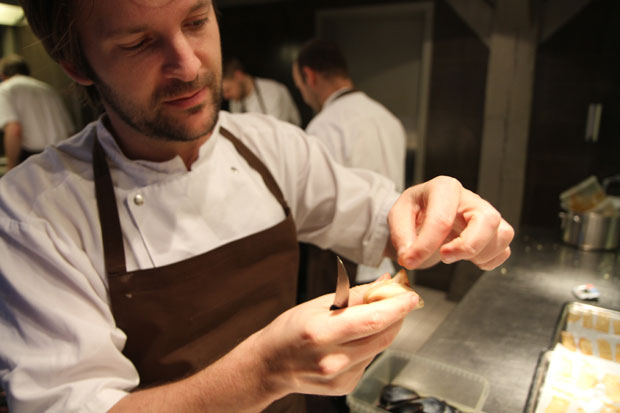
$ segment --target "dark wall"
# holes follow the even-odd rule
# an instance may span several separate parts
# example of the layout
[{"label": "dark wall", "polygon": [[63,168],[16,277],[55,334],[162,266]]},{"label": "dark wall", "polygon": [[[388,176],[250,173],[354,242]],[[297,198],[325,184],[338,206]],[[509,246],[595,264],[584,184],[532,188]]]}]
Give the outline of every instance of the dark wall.
[{"label": "dark wall", "polygon": [[286,52],[293,46],[299,46],[314,35],[314,10],[306,5],[296,5],[291,2],[280,2],[220,9],[220,26],[222,41],[222,52],[224,56],[235,56],[241,59],[245,66],[247,72],[253,75],[278,80],[287,86],[296,101],[305,125],[312,117],[312,113],[302,100],[293,83],[291,72],[291,67],[294,56]]},{"label": "dark wall", "polygon": [[433,51],[429,109],[424,178],[429,179],[439,175],[448,175],[459,179],[465,187],[473,190],[477,189],[479,163],[482,133],[487,69],[489,52],[487,47],[444,0],[435,1],[435,16],[433,30]]},{"label": "dark wall", "polygon": [[[594,174],[600,179],[620,173],[620,83],[619,79],[620,73],[620,2],[613,0],[593,0],[587,7],[545,42],[539,45],[537,57],[535,84],[526,176],[526,183],[522,221],[524,225],[551,227],[558,227],[559,193]],[[585,142],[585,134],[588,105],[597,102],[603,105],[599,143]]]}]

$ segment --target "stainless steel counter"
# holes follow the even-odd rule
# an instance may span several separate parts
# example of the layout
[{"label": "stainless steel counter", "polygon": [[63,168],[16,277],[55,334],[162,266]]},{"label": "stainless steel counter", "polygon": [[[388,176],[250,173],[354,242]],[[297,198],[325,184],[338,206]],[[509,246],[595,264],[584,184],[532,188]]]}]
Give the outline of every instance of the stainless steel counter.
[{"label": "stainless steel counter", "polygon": [[585,252],[560,243],[558,235],[550,231],[529,230],[519,233],[512,245],[512,256],[503,266],[483,275],[417,353],[487,377],[490,383],[490,393],[483,410],[488,413],[511,413],[523,411],[540,353],[550,345],[557,319],[565,302],[578,300],[572,293],[572,288],[581,284],[592,283],[601,291],[599,302],[590,303],[617,310],[620,309],[620,256],[615,252]]}]

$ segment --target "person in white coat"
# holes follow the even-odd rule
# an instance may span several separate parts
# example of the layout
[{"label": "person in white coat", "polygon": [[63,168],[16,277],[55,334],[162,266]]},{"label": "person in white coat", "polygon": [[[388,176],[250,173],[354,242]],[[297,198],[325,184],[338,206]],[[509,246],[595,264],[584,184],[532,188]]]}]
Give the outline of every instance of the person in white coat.
[{"label": "person in white coat", "polygon": [[289,91],[285,85],[275,80],[252,76],[246,72],[240,60],[236,58],[226,58],[223,63],[223,75],[222,88],[223,98],[229,101],[229,110],[233,113],[241,113],[252,112],[272,115],[281,120],[300,126],[301,120],[297,107]]},{"label": "person in white coat", "polygon": [[298,239],[324,244],[353,260],[374,264],[386,253],[410,268],[462,259],[471,260],[484,268],[493,268],[509,257],[513,230],[490,204],[446,176],[397,193],[386,179],[372,172],[350,170],[333,161],[321,145],[295,126],[261,114],[220,113],[221,61],[219,27],[211,0],[143,1],[112,0],[89,2],[87,7],[71,7],[72,2],[21,0],[29,23],[48,51],[77,83],[96,90],[106,113],[64,143],[31,157],[0,180],[0,378],[12,412],[192,412],[260,412],[277,402],[276,411],[303,412],[302,394],[342,395],[352,390],[373,358],[393,341],[405,315],[419,304],[416,294],[408,293],[365,305],[361,299],[369,285],[351,289],[348,308],[332,311],[333,293],[295,306]]},{"label": "person in white coat", "polygon": [[[406,134],[403,124],[384,106],[361,91],[356,89],[350,75],[345,57],[337,44],[325,40],[315,39],[306,43],[301,49],[293,65],[293,75],[294,81],[304,100],[314,111],[316,115],[307,126],[306,132],[318,138],[327,148],[336,161],[347,167],[367,169],[378,173],[390,179],[398,191],[404,190],[405,180]],[[386,257],[377,268],[363,265],[357,266],[355,281],[361,283],[374,280],[386,272],[394,273],[395,269],[391,261]],[[328,253],[319,252],[311,248],[309,260],[326,261],[328,266],[332,260]],[[328,273],[330,268],[313,270],[315,263],[309,263],[312,272]],[[309,274],[308,278],[313,284],[318,277]],[[325,289],[330,285],[329,276]],[[315,294],[324,293],[322,289]]]},{"label": "person in white coat", "polygon": [[0,128],[4,130],[4,142],[8,168],[11,169],[31,155],[42,152],[46,146],[57,143],[68,137],[76,131],[71,117],[57,91],[49,85],[30,76],[30,69],[23,57],[16,55],[9,55],[0,60],[0,75],[2,79],[0,86]]}]

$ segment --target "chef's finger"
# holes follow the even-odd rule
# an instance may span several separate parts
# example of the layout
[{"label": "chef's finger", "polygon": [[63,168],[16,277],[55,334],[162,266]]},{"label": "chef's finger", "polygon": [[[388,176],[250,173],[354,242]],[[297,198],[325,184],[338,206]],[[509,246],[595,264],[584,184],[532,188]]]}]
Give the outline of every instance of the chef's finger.
[{"label": "chef's finger", "polygon": [[419,204],[417,200],[418,192],[415,187],[407,190],[401,195],[391,209],[388,215],[388,221],[390,232],[390,240],[396,256],[397,262],[401,265],[405,266],[406,254],[413,244],[416,238],[416,225],[417,217],[420,213]]},{"label": "chef's finger", "polygon": [[484,265],[495,259],[499,254],[503,254],[506,249],[510,244],[514,235],[514,231],[510,225],[502,219],[499,227],[493,235],[483,250],[474,256],[470,258],[471,262],[477,265],[481,268]]},{"label": "chef's finger", "polygon": [[425,262],[435,253],[450,234],[455,223],[455,219],[460,200],[460,195],[463,189],[459,182],[451,178],[439,177],[429,182],[428,192],[418,224],[418,234],[412,245],[404,251],[399,251],[399,260],[403,266],[410,269],[415,268]]},{"label": "chef's finger", "polygon": [[375,357],[370,357],[349,366],[350,361],[344,354],[340,354],[338,358],[321,360],[314,370],[309,370],[308,377],[302,378],[310,387],[304,386],[304,391],[316,394],[334,396],[348,394],[352,392],[364,373],[366,368],[372,361]]},{"label": "chef's finger", "polygon": [[380,352],[389,346],[397,336],[402,326],[404,319],[400,319],[395,322],[383,330],[376,334],[353,340],[343,343],[343,346],[349,351],[354,351],[360,358],[369,357]]},{"label": "chef's finger", "polygon": [[481,253],[487,246],[491,242],[497,237],[499,227],[502,221],[501,215],[489,203],[478,196],[468,191],[464,191],[462,199],[464,205],[459,219],[463,221],[464,228],[457,237],[441,247],[440,251],[442,262],[449,263],[464,259],[471,259]]},{"label": "chef's finger", "polygon": [[323,355],[317,357],[319,371],[324,378],[330,378],[338,375],[349,369],[359,367],[359,363],[363,363],[364,367],[372,358],[389,346],[394,340],[400,330],[402,323],[401,319],[380,332],[371,336],[356,340],[344,343],[335,349],[333,348]]},{"label": "chef's finger", "polygon": [[511,253],[511,248],[507,247],[495,257],[487,262],[479,264],[477,264],[479,268],[484,269],[482,270],[488,271],[492,270],[504,262],[510,257]]},{"label": "chef's finger", "polygon": [[412,310],[418,307],[419,297],[416,293],[405,293],[393,297],[368,304],[352,306],[342,310],[328,319],[329,324],[327,329],[324,325],[321,334],[325,342],[339,343],[343,343],[377,334],[387,328],[394,323],[402,319]]}]

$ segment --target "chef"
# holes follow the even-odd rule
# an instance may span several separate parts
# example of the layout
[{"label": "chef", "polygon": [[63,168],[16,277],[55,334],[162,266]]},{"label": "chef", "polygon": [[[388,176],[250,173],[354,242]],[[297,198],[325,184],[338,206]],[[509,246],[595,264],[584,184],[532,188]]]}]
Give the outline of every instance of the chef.
[{"label": "chef", "polygon": [[298,239],[327,246],[354,260],[374,264],[386,252],[409,268],[467,258],[483,268],[493,268],[509,257],[512,229],[489,204],[445,176],[409,189],[399,196],[389,181],[373,173],[351,171],[336,164],[323,148],[294,126],[260,114],[232,115],[218,110],[221,86],[220,38],[212,2],[207,0],[110,0],[103,2],[50,2],[46,0],[22,1],[31,28],[74,81],[98,93],[106,114],[72,138],[29,159],[0,179],[0,376],[12,411],[80,412],[121,411],[214,411],[218,412],[303,411],[302,393],[333,395],[349,393],[375,355],[391,344],[405,315],[419,303],[413,292],[365,305],[360,298],[369,286],[353,288],[347,309],[329,311],[333,293],[294,307]]},{"label": "chef", "polygon": [[7,168],[11,169],[31,155],[42,152],[45,147],[68,137],[76,131],[70,115],[65,106],[59,93],[50,85],[30,76],[30,67],[22,56],[16,55],[10,55],[0,59],[0,127],[4,132],[4,144],[7,157]]},{"label": "chef", "polygon": [[[406,146],[406,133],[401,123],[388,109],[361,91],[356,89],[349,73],[346,60],[337,44],[323,39],[313,39],[304,44],[293,63],[293,79],[305,102],[317,113],[305,129],[307,133],[316,137],[325,145],[336,161],[348,167],[362,168],[374,171],[390,179],[399,191],[404,190]],[[307,249],[307,290],[310,297],[325,294],[333,283],[334,271],[332,263],[334,259],[333,252],[310,246]],[[377,267],[361,265],[348,272],[356,283],[370,282],[385,273],[395,273],[395,268],[389,258],[384,258]]]},{"label": "chef", "polygon": [[245,70],[240,60],[236,58],[225,58],[223,64],[223,79],[222,86],[223,98],[229,100],[229,110],[234,113],[254,112],[272,115],[281,120],[289,122],[298,126],[302,123],[296,104],[285,85],[274,80],[251,76]]}]

